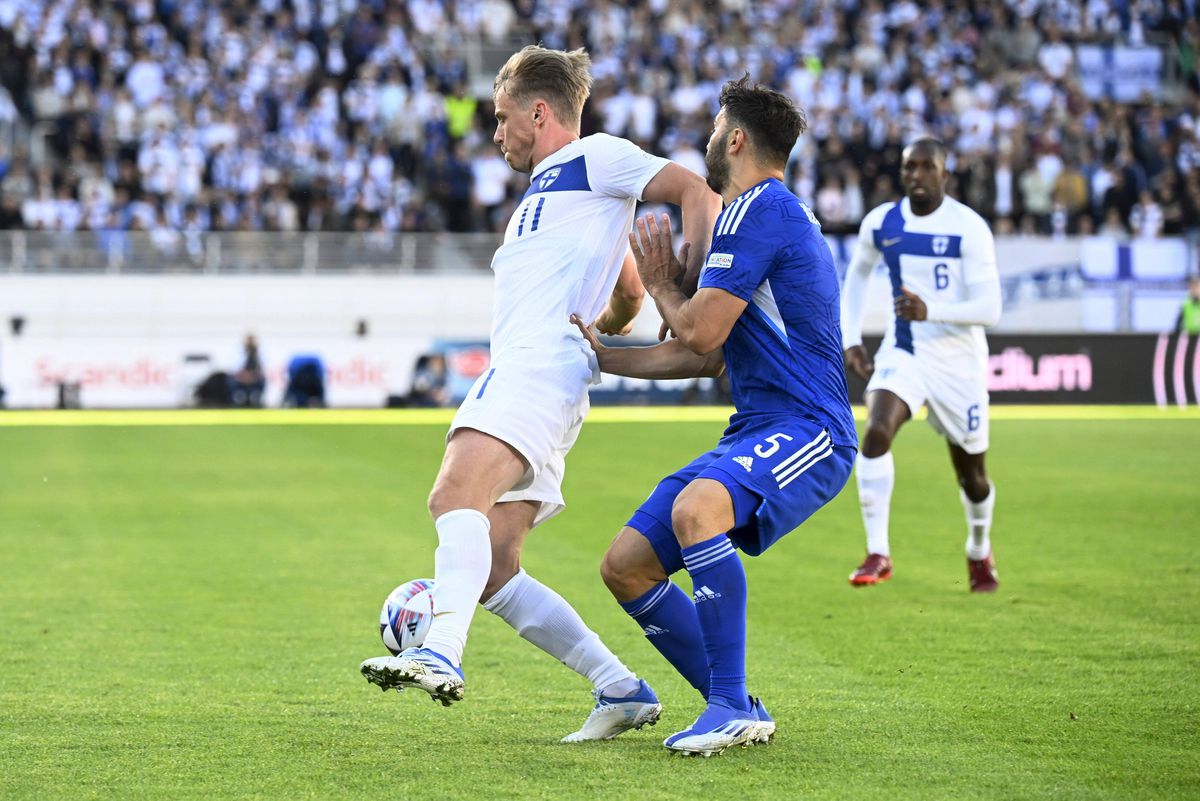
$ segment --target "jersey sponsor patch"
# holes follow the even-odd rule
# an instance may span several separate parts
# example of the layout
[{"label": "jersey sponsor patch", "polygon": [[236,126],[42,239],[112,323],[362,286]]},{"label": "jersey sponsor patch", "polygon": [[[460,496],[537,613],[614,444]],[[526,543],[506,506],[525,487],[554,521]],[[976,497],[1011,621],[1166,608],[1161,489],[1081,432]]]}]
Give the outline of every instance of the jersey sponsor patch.
[{"label": "jersey sponsor patch", "polygon": [[726,269],[731,269],[734,258],[733,254],[714,252],[709,254],[705,265],[705,269],[713,268]]}]

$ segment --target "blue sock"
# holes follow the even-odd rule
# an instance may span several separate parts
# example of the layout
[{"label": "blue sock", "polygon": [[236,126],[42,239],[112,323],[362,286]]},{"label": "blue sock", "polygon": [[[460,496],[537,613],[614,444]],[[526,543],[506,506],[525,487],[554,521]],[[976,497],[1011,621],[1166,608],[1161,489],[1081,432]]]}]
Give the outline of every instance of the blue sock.
[{"label": "blue sock", "polygon": [[745,663],[746,635],[747,584],[743,565],[726,534],[720,534],[699,544],[681,549],[684,562],[693,582],[693,596],[710,668],[710,702],[718,700],[734,709],[749,710]]},{"label": "blue sock", "polygon": [[709,663],[695,604],[681,588],[668,580],[656,585],[649,591],[635,600],[621,603],[621,607],[641,626],[648,640],[686,680],[707,699],[709,687]]}]

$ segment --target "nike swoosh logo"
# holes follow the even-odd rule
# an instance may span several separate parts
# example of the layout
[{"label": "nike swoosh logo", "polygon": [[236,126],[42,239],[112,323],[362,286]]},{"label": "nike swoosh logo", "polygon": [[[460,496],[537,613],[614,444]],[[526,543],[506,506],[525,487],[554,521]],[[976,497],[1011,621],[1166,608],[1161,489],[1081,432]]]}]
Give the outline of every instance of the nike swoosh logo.
[{"label": "nike swoosh logo", "polygon": [[881,243],[882,247],[889,247],[902,241],[902,237],[897,237],[890,239],[884,239]]}]

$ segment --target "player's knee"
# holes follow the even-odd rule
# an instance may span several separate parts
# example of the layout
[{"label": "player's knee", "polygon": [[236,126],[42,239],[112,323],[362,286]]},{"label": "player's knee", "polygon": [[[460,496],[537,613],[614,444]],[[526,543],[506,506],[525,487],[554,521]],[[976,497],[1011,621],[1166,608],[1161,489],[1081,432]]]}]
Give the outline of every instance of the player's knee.
[{"label": "player's knee", "polygon": [[473,508],[473,505],[463,492],[463,488],[451,479],[439,475],[428,497],[427,504],[430,515],[435,520],[442,515],[456,509]]},{"label": "player's knee", "polygon": [[876,423],[869,423],[863,438],[862,455],[867,458],[877,458],[887,453],[890,449],[895,434],[887,425]]},{"label": "player's knee", "polygon": [[600,573],[603,582],[613,596],[620,602],[626,602],[640,597],[662,579],[656,576],[648,566],[637,563],[616,549],[610,548],[601,560]]},{"label": "player's knee", "polygon": [[977,503],[986,499],[990,491],[990,484],[985,470],[979,468],[966,470],[958,475],[959,485],[970,500]]},{"label": "player's knee", "polygon": [[630,578],[629,564],[611,548],[603,555],[600,566],[600,574],[603,582],[613,595],[619,598],[623,595]]},{"label": "player's knee", "polygon": [[480,598],[480,603],[485,603],[489,600],[515,577],[520,569],[519,560],[515,557],[510,557],[504,554],[493,553],[493,559],[490,573]]}]

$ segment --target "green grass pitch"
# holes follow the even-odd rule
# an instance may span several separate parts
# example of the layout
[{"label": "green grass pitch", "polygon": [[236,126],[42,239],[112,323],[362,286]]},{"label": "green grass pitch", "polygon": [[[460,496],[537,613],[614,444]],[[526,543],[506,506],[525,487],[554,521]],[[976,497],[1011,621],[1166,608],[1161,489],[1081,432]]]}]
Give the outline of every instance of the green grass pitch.
[{"label": "green grass pitch", "polygon": [[592,422],[569,460],[566,513],[530,536],[525,565],[562,592],[622,658],[656,687],[666,707],[660,725],[605,743],[559,746],[591,707],[587,683],[520,639],[500,621],[480,611],[467,654],[468,698],[447,710],[416,694],[382,694],[358,676],[359,660],[382,653],[376,626],[379,604],[397,582],[431,574],[434,537],[423,503],[440,458],[445,417],[432,414],[427,425],[400,425],[404,417],[44,417],[5,413],[0,426],[0,799],[430,798],[435,799],[1179,799],[1200,797],[1200,570],[1192,564],[1200,535],[1200,418],[1136,409],[1121,419],[1041,419],[1039,414],[996,415],[989,463],[999,491],[994,538],[1002,587],[994,598],[966,592],[963,518],[944,445],[924,424],[909,425],[896,444],[897,485],[892,514],[896,578],[881,587],[853,590],[845,580],[863,552],[854,487],[761,558],[746,560],[750,581],[750,679],[780,725],[775,743],[706,760],[669,757],[660,741],[699,713],[699,699],[644,640],[598,582],[597,564],[604,547],[658,478],[710,446],[722,430],[720,422]]}]

